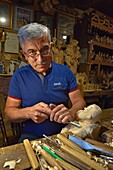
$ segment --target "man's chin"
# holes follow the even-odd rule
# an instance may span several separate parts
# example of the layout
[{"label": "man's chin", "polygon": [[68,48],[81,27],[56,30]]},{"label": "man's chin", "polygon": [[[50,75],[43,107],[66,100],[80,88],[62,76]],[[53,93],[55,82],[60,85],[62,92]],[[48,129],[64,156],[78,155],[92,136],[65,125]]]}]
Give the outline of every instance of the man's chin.
[{"label": "man's chin", "polygon": [[35,69],[37,72],[42,73],[46,71],[46,68],[43,66],[45,65],[41,66],[36,66]]}]

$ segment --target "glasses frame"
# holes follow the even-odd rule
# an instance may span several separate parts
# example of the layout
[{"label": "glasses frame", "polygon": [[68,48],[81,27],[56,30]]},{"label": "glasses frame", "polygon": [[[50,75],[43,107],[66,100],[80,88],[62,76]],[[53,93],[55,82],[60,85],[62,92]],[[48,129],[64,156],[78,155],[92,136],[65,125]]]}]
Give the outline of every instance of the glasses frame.
[{"label": "glasses frame", "polygon": [[[37,50],[36,50],[36,54],[34,56],[31,55],[24,51],[23,50],[24,54],[25,54],[29,57],[35,59],[40,56],[45,58],[49,56],[50,56],[51,50],[50,46],[47,46],[50,48],[47,50],[40,51],[43,49]],[[44,55],[43,53],[44,51],[48,51],[48,54]],[[37,54],[38,53],[39,51],[39,54]]]}]

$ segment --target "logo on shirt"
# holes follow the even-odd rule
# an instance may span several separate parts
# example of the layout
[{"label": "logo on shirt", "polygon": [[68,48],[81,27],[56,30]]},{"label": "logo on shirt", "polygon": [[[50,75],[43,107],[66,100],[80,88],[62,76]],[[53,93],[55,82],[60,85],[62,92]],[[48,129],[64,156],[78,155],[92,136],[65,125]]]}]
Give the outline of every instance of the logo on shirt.
[{"label": "logo on shirt", "polygon": [[54,86],[61,86],[61,83],[59,81],[58,83],[54,83]]}]

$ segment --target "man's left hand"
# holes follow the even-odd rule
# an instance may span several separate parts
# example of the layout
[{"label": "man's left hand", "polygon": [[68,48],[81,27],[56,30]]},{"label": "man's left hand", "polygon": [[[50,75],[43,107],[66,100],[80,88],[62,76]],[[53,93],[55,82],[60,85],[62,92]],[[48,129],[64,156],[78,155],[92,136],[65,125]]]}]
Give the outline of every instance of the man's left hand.
[{"label": "man's left hand", "polygon": [[65,124],[71,122],[69,121],[73,121],[73,117],[71,113],[70,113],[68,108],[67,108],[62,104],[61,104],[57,106],[53,104],[50,104],[49,107],[51,108],[52,112],[50,116],[50,120],[53,121],[60,123],[64,123]]}]

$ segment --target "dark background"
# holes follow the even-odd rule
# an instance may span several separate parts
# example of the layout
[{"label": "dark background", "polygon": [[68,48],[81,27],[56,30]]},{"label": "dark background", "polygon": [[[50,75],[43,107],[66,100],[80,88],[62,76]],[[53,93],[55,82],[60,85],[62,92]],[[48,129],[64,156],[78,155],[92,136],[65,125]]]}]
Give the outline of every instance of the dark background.
[{"label": "dark background", "polygon": [[111,17],[113,17],[113,0],[58,0],[61,2],[59,3],[66,4],[71,7],[73,8],[75,8],[73,7],[78,8],[82,10],[86,10],[90,7],[94,8],[94,9],[99,11]]},{"label": "dark background", "polygon": [[[99,11],[113,18],[113,0],[56,0],[56,1],[60,3],[58,4],[69,6],[67,7],[78,8],[82,10],[86,10],[90,7],[94,8],[94,9]],[[34,1],[36,1],[38,3],[40,0],[21,0],[23,1],[19,0],[12,0],[14,4],[20,3],[22,6],[22,4],[27,5],[33,5]],[[51,0],[50,0],[51,2],[55,0]],[[41,0],[42,1],[44,0]]]}]

